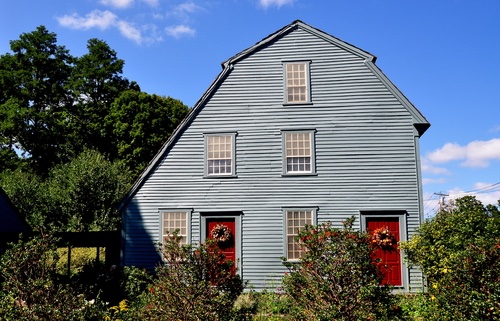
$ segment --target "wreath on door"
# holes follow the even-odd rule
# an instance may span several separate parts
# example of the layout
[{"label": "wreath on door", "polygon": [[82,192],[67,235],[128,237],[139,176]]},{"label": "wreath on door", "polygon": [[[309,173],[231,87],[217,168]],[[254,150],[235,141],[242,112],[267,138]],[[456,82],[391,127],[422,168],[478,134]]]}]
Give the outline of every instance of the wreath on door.
[{"label": "wreath on door", "polygon": [[229,228],[225,225],[221,224],[217,224],[210,232],[211,238],[215,240],[219,243],[223,243],[228,242],[231,238],[231,232]]},{"label": "wreath on door", "polygon": [[382,227],[377,229],[376,228],[373,232],[372,237],[372,244],[377,246],[383,249],[388,249],[393,248],[393,246],[397,244],[397,241],[395,235],[390,231],[388,227]]}]

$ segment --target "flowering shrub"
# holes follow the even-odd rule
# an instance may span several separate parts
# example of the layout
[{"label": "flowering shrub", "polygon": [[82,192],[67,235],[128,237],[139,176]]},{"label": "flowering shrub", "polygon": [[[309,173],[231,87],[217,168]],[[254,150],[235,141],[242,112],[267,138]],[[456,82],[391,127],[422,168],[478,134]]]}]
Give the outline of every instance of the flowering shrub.
[{"label": "flowering shrub", "polygon": [[283,279],[284,288],[287,294],[294,299],[294,303],[301,308],[302,315],[296,316],[296,320],[397,320],[397,309],[392,307],[392,298],[389,286],[379,286],[382,276],[376,263],[372,261],[372,253],[375,249],[371,243],[371,235],[351,229],[355,218],[353,216],[344,223],[344,228],[340,229],[332,227],[330,223],[325,223],[318,226],[307,226],[298,233],[298,240],[302,245],[305,252],[300,263],[283,262],[290,272]]},{"label": "flowering shrub", "polygon": [[500,212],[497,206],[485,206],[473,197],[467,196],[450,203],[439,212],[436,216],[422,224],[417,233],[410,241],[400,244],[407,254],[410,263],[421,267],[428,280],[428,291],[427,295],[428,315],[423,316],[427,320],[500,320]]},{"label": "flowering shrub", "polygon": [[227,260],[214,240],[207,240],[207,243],[195,247],[191,245],[182,246],[180,242],[181,238],[175,233],[166,239],[160,250],[166,263],[156,269],[157,275],[154,283],[141,298],[141,306],[136,309],[135,320],[181,320],[185,321],[198,320],[211,320],[216,321],[231,320],[233,304],[243,290],[245,285],[240,276],[234,273],[234,262]]},{"label": "flowering shrub", "polygon": [[54,239],[49,236],[40,236],[26,242],[22,241],[12,245],[0,258],[0,280],[1,284],[0,299],[0,320],[13,321],[50,320],[58,321],[73,320],[90,320],[99,313],[98,307],[86,301],[84,296],[76,294],[56,273],[58,257]]}]

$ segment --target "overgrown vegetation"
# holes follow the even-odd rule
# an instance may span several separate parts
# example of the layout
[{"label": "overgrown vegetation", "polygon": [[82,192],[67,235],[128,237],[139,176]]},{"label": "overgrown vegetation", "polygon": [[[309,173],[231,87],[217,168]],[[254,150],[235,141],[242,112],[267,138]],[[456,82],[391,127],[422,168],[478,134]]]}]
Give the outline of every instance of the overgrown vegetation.
[{"label": "overgrown vegetation", "polygon": [[393,320],[398,319],[393,307],[389,286],[380,286],[383,277],[376,262],[372,259],[375,248],[371,244],[370,234],[352,229],[354,216],[345,221],[343,229],[333,228],[328,222],[317,226],[307,226],[298,233],[298,239],[305,250],[300,264],[284,261],[290,272],[283,278],[284,290],[293,300],[294,304],[300,307],[300,313],[296,320]]},{"label": "overgrown vegetation", "polygon": [[389,287],[379,287],[381,276],[371,256],[373,249],[368,234],[352,229],[352,219],[345,222],[344,228],[335,228],[328,224],[308,227],[299,232],[298,238],[306,250],[300,264],[285,263],[290,270],[274,288],[259,293],[251,290],[244,292],[245,283],[234,271],[233,263],[226,260],[215,243],[181,246],[177,234],[168,239],[161,248],[165,264],[158,267],[155,274],[133,267],[108,267],[91,260],[69,279],[57,270],[58,255],[53,237],[43,235],[14,244],[0,257],[0,320],[129,320],[278,321],[319,320],[406,320],[411,321],[432,320],[499,320],[500,302],[500,215],[498,206],[484,206],[474,198],[464,197],[446,207],[435,217],[425,222],[411,241],[402,244],[412,263],[421,265],[427,276],[429,285],[426,293],[392,295]]},{"label": "overgrown vegetation", "polygon": [[196,247],[180,244],[181,238],[175,233],[165,240],[161,249],[161,253],[166,264],[158,267],[154,284],[148,290],[141,298],[141,304],[136,311],[135,318],[142,320],[155,320],[159,321],[180,320],[186,321],[207,320],[228,321],[233,319],[233,304],[244,289],[245,284],[239,275],[235,273],[235,262],[226,259],[214,240],[207,240],[207,242]]},{"label": "overgrown vegetation", "polygon": [[421,267],[428,280],[428,294],[424,296],[425,302],[425,309],[422,316],[426,320],[500,320],[500,211],[498,206],[489,205],[485,206],[473,197],[467,196],[450,203],[445,207],[433,218],[423,223],[418,232],[410,241],[402,244],[410,262]]}]

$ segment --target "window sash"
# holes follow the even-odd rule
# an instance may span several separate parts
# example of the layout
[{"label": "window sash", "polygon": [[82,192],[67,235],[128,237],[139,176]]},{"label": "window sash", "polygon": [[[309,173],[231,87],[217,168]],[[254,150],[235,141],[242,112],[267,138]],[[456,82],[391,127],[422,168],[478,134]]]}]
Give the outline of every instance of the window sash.
[{"label": "window sash", "polygon": [[184,245],[188,243],[188,213],[184,211],[164,211],[161,216],[162,222],[162,229],[161,233],[162,237],[162,242],[167,237],[171,236],[175,230],[179,230],[178,236],[182,237],[181,238],[181,245]]},{"label": "window sash", "polygon": [[309,102],[309,97],[308,93],[309,89],[308,72],[308,67],[307,63],[303,62],[299,62],[295,63],[285,63],[286,91],[286,103],[305,103]]},{"label": "window sash", "polygon": [[233,157],[234,153],[233,148],[233,135],[207,135],[206,150],[206,167],[207,165],[206,174],[209,175],[233,175]]},{"label": "window sash", "polygon": [[304,253],[299,242],[294,239],[298,235],[298,231],[304,228],[306,224],[311,225],[313,224],[314,212],[313,210],[304,210],[286,210],[286,255],[288,260],[300,260]]},{"label": "window sash", "polygon": [[285,134],[285,149],[286,173],[313,173],[312,162],[312,132],[289,132]]}]

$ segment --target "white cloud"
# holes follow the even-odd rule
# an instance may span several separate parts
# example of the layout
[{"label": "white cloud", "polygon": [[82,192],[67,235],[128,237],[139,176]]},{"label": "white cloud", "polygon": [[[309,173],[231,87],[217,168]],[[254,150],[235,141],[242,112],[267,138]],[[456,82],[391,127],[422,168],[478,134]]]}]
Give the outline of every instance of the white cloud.
[{"label": "white cloud", "polygon": [[494,127],[489,131],[492,132],[499,132],[500,130],[500,125]]},{"label": "white cloud", "polygon": [[122,9],[130,7],[133,4],[134,0],[100,0],[100,2],[102,5],[109,6],[116,8]]},{"label": "white cloud", "polygon": [[259,5],[263,7],[263,8],[267,8],[273,6],[275,6],[279,8],[285,5],[289,5],[293,4],[295,0],[259,0]]},{"label": "white cloud", "polygon": [[422,183],[423,185],[434,184],[441,184],[446,183],[446,179],[442,178],[424,178],[422,179]]},{"label": "white cloud", "polygon": [[87,16],[82,17],[76,14],[62,16],[57,18],[58,22],[63,26],[73,29],[81,29],[86,30],[92,28],[98,28],[102,30],[107,29],[115,24],[117,20],[117,16],[111,12],[106,10],[106,11],[95,10],[86,15]]},{"label": "white cloud", "polygon": [[492,204],[496,206],[500,197],[500,185],[496,185],[492,186],[494,184],[490,183],[478,182],[473,185],[474,187],[472,193],[466,192],[459,188],[455,188],[448,192],[449,198],[453,199],[463,197],[467,195],[473,195],[485,205]]},{"label": "white cloud", "polygon": [[444,174],[448,175],[452,173],[446,168],[435,166],[430,160],[423,156],[421,166],[422,172],[432,174]]},{"label": "white cloud", "polygon": [[175,26],[167,27],[165,30],[167,33],[169,35],[176,38],[179,38],[184,35],[188,35],[191,36],[195,34],[196,32],[195,30],[188,26],[182,25],[179,25]]},{"label": "white cloud", "polygon": [[159,0],[143,0],[143,2],[144,2],[150,6],[153,7],[157,7],[159,4]]},{"label": "white cloud", "polygon": [[117,27],[122,35],[127,38],[134,41],[139,44],[142,42],[142,36],[140,31],[129,23],[125,21],[122,20],[117,22]]},{"label": "white cloud", "polygon": [[72,29],[87,30],[93,28],[97,28],[104,30],[111,28],[116,28],[125,37],[139,44],[143,42],[141,31],[129,23],[123,20],[119,20],[115,14],[109,11],[95,10],[82,17],[76,14],[62,16],[57,18],[57,19],[61,25]]},{"label": "white cloud", "polygon": [[492,160],[500,160],[500,137],[486,141],[474,141],[464,146],[454,143],[447,143],[442,147],[426,155],[426,158],[432,162],[437,163],[445,163],[460,160],[464,161],[460,164],[465,167],[487,167]]}]

